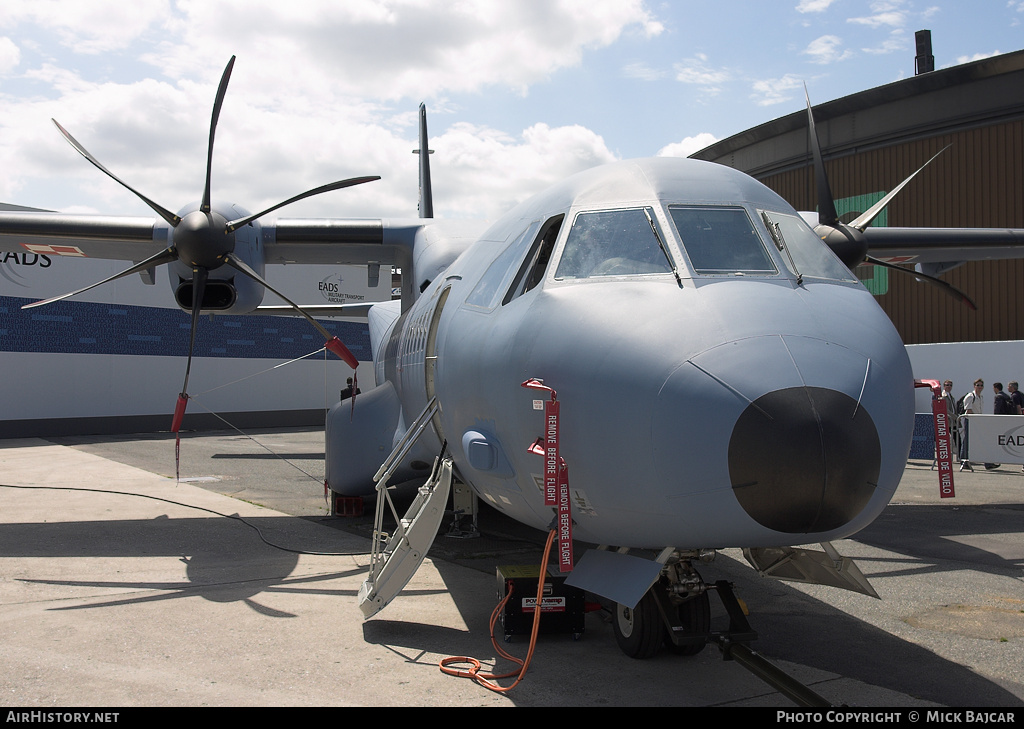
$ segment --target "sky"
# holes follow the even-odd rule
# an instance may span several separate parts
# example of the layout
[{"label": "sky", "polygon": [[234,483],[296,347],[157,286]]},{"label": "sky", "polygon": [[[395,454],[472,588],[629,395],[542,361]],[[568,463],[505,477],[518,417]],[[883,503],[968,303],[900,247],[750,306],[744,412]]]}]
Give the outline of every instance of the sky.
[{"label": "sky", "polygon": [[212,179],[213,203],[231,202],[254,213],[300,192],[338,179],[380,174],[379,181],[311,198],[272,214],[283,217],[415,217],[417,212],[417,108],[427,104],[436,217],[491,218],[571,173],[618,159],[659,155],[685,156],[711,143],[804,108],[804,84],[815,105],[914,75],[915,31],[931,29],[937,69],[1024,49],[1024,0],[774,0],[675,1],[627,0],[197,0],[4,0],[0,21],[0,201],[67,212],[150,216],[149,208],[80,157],[49,121],[55,119],[114,174],[166,208],[178,210],[202,196],[211,112],[218,82],[230,56],[237,57],[216,133]]}]

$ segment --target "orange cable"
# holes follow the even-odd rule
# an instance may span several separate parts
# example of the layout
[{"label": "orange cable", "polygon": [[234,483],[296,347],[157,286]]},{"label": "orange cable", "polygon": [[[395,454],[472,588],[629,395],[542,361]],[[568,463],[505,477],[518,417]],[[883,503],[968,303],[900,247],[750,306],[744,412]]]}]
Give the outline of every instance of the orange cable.
[{"label": "orange cable", "polygon": [[[506,595],[492,613],[489,624],[490,635],[492,644],[499,655],[520,665],[521,669],[503,674],[479,673],[482,666],[479,660],[464,656],[454,656],[442,659],[439,664],[440,671],[450,675],[472,679],[487,689],[497,692],[506,692],[515,687],[523,678],[532,659],[539,630],[544,585],[550,551],[555,533],[553,529],[548,535],[539,571],[537,596],[528,652],[525,660],[521,660],[505,651],[498,643],[494,635],[494,627],[502,610],[512,595],[513,590],[511,584]],[[516,676],[516,681],[506,688],[492,682],[495,679],[506,678]],[[472,668],[465,670],[449,668],[452,663],[470,663]]]}]

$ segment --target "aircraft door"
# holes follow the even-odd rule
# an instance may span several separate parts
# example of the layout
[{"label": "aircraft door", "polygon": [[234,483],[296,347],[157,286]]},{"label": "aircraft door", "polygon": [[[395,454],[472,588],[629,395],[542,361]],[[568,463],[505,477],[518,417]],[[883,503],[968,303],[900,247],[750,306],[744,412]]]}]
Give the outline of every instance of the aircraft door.
[{"label": "aircraft door", "polygon": [[[441,291],[433,311],[428,328],[424,357],[424,372],[426,396],[428,402],[436,396],[435,378],[436,374],[438,330],[443,309],[451,290],[451,285],[446,285]],[[440,409],[442,405],[439,400],[438,404],[439,408],[432,421],[435,431],[443,443],[446,439],[441,427]]]}]

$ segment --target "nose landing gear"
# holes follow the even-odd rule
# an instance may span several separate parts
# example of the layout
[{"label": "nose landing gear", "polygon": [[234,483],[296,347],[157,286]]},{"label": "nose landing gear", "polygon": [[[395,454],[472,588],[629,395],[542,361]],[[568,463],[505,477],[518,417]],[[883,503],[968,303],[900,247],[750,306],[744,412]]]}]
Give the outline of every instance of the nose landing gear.
[{"label": "nose landing gear", "polygon": [[719,594],[730,618],[729,630],[723,632],[733,641],[752,641],[758,636],[749,626],[729,583],[722,581],[708,586],[690,563],[681,561],[667,567],[662,576],[647,592],[635,607],[614,604],[612,624],[617,644],[626,655],[639,659],[651,658],[664,646],[674,655],[691,656],[700,653],[709,642],[716,639],[719,634],[711,632],[711,611],[708,590],[714,590]]},{"label": "nose landing gear", "polygon": [[[717,642],[725,660],[734,660],[801,707],[824,707],[832,705],[807,687],[796,681],[749,648],[749,643],[757,638],[757,633],[751,629],[743,609],[729,582],[720,580],[708,586],[688,561],[681,561],[666,567],[661,576],[634,607],[614,603],[612,624],[617,644],[626,655],[639,659],[651,658],[664,646],[675,655],[691,656],[700,653],[709,642]],[[710,589],[718,595],[729,617],[729,627],[722,631],[711,631]]]}]

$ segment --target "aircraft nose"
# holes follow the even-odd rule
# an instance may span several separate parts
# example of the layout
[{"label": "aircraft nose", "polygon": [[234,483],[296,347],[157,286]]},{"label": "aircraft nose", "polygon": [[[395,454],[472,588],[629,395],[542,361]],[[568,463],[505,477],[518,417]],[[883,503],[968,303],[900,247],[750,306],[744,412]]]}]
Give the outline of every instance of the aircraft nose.
[{"label": "aircraft nose", "polygon": [[831,531],[848,523],[867,505],[877,485],[881,463],[881,449],[877,429],[869,414],[849,395],[822,387],[799,386],[768,392],[750,403],[736,421],[729,444],[728,457],[729,473],[734,494],[742,507],[756,522],[775,531],[794,534]]},{"label": "aircraft nose", "polygon": [[708,500],[730,488],[735,502],[752,520],[776,534],[821,534],[845,529],[879,499],[880,474],[885,468],[885,441],[871,414],[901,400],[880,362],[824,339],[800,336],[763,335],[719,345],[690,358],[670,375],[662,387],[654,413],[652,438],[659,477],[675,484],[666,491],[671,502]]}]

